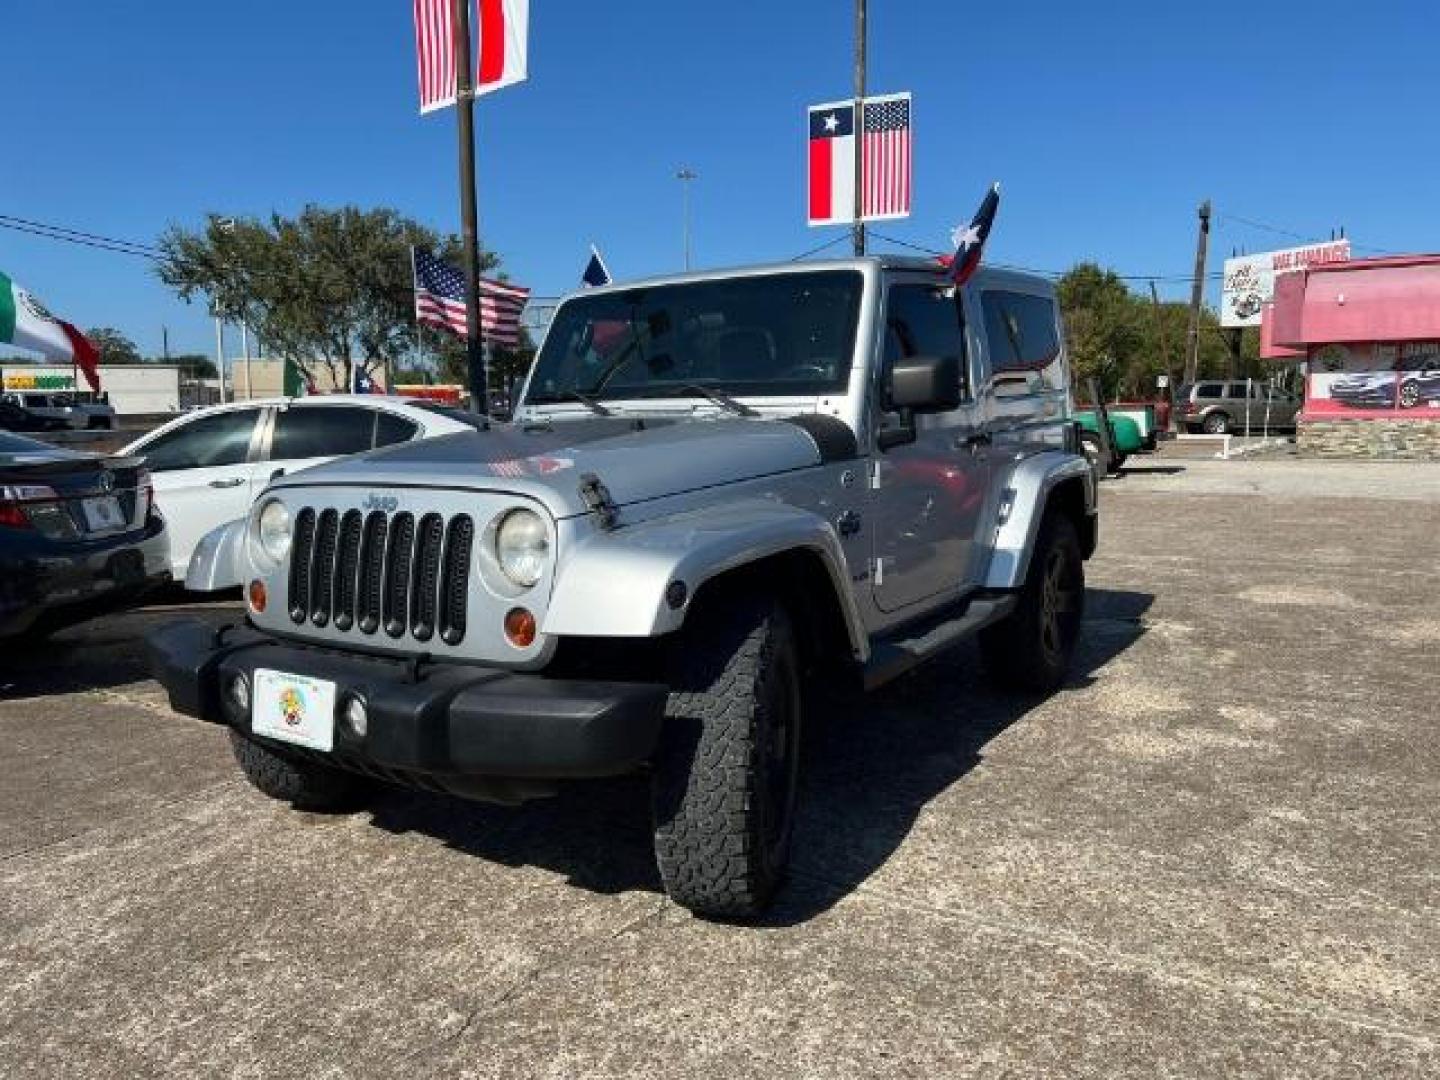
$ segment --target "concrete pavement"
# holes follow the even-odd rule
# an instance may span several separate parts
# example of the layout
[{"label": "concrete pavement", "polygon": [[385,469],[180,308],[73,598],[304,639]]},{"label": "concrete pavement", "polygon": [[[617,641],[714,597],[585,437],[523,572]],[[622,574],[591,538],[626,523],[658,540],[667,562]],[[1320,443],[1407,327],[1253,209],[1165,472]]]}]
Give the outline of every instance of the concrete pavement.
[{"label": "concrete pavement", "polygon": [[1105,485],[1101,553],[1091,564],[1085,647],[1071,687],[1040,705],[990,692],[969,648],[814,726],[793,880],[761,927],[708,925],[665,903],[651,862],[643,781],[580,785],[556,799],[512,810],[394,791],[353,816],[302,815],[267,801],[238,779],[221,732],[171,714],[136,653],[136,637],[166,612],[122,615],[64,633],[52,648],[0,658],[0,1075],[11,1076],[1043,1076],[1420,1076],[1440,1072],[1439,763],[1434,727],[1440,683],[1440,484],[1433,468],[1245,460],[1137,472]]}]

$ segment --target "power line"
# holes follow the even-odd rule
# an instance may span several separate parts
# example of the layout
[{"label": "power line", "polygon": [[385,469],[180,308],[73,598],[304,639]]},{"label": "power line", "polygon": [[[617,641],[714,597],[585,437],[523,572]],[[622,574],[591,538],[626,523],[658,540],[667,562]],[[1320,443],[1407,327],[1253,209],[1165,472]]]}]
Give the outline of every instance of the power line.
[{"label": "power line", "polygon": [[[1184,282],[1192,280],[1192,274],[1123,274],[1115,273],[1115,277],[1123,280],[1161,283],[1166,282]],[[949,252],[910,242],[876,232],[872,229],[869,235],[874,238],[894,245],[937,257],[950,254]],[[1056,279],[1064,277],[1069,271],[1045,270],[1010,264],[991,262],[987,264],[995,268],[1033,274]],[[1217,280],[1223,277],[1223,272],[1216,271],[1207,273],[1206,278]]]}]

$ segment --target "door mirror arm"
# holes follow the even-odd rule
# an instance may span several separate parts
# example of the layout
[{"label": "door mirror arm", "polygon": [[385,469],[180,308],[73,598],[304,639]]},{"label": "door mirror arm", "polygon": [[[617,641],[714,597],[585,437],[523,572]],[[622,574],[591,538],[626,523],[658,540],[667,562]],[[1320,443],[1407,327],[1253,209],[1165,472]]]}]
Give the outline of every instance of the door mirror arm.
[{"label": "door mirror arm", "polygon": [[879,450],[884,451],[900,446],[914,443],[917,437],[913,409],[903,408],[899,410],[899,422],[897,426],[881,428],[876,435],[876,445]]}]

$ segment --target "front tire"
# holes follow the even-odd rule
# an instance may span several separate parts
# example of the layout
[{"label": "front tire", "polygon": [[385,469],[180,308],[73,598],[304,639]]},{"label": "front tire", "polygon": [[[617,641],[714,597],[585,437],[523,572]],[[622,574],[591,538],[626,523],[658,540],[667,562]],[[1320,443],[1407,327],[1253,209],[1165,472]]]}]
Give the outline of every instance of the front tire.
[{"label": "front tire", "polygon": [[701,916],[727,919],[753,917],[764,908],[782,880],[789,856],[798,780],[802,692],[801,664],[792,622],[783,606],[757,594],[743,594],[733,599],[717,600],[693,613],[675,648],[666,718],[654,770],[654,847],[661,878],[671,899]]},{"label": "front tire", "polygon": [[1011,614],[980,632],[980,647],[987,671],[996,682],[1008,689],[1044,695],[1057,689],[1067,676],[1083,620],[1085,585],[1083,558],[1075,525],[1068,517],[1049,512],[1043,519],[1024,583]]},{"label": "front tire", "polygon": [[1227,413],[1216,411],[1205,417],[1202,426],[1204,432],[1213,435],[1223,435],[1229,433],[1231,421]]},{"label": "front tire", "polygon": [[290,803],[298,809],[322,811],[349,809],[357,805],[367,786],[362,778],[337,769],[284,757],[232,729],[229,733],[233,753],[243,772],[252,785],[269,797]]}]

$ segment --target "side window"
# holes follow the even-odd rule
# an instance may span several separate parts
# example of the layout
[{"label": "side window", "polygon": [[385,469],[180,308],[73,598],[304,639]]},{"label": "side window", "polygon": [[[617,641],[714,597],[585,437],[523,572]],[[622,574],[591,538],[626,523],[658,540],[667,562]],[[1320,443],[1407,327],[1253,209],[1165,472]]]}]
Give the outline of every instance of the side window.
[{"label": "side window", "polygon": [[992,372],[996,374],[1008,371],[1038,371],[1052,364],[1059,357],[1060,351],[1054,302],[1046,297],[1006,291],[992,290],[981,294]]},{"label": "side window", "polygon": [[964,351],[960,314],[955,299],[946,289],[927,285],[893,285],[888,292],[885,343],[885,363],[888,370],[898,359],[921,356],[938,357],[961,356],[963,365]]},{"label": "side window", "polygon": [[307,406],[302,404],[293,406],[277,414],[270,456],[272,460],[296,460],[319,457],[340,456],[364,452],[373,448],[376,411],[356,406]]},{"label": "side window", "polygon": [[246,462],[253,431],[259,412],[257,408],[226,411],[199,418],[169,431],[140,448],[149,469],[154,472],[233,465]]},{"label": "side window", "polygon": [[1222,388],[1220,384],[1204,384],[1197,387],[1196,392],[1196,397],[1200,398],[1215,399],[1221,397],[1221,392]]},{"label": "side window", "polygon": [[374,445],[378,447],[387,446],[406,441],[412,438],[418,430],[418,425],[410,420],[395,414],[377,410],[376,417],[376,427]]}]

